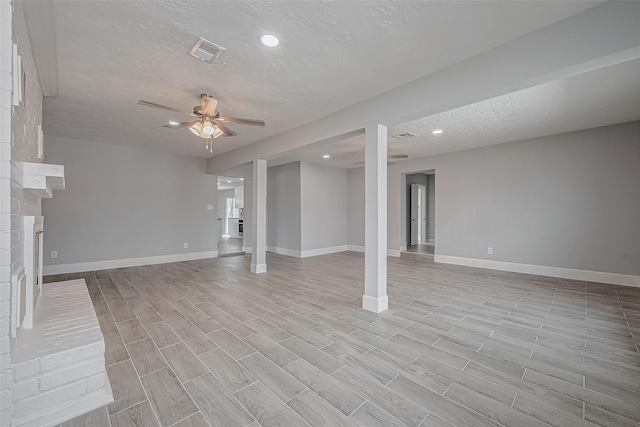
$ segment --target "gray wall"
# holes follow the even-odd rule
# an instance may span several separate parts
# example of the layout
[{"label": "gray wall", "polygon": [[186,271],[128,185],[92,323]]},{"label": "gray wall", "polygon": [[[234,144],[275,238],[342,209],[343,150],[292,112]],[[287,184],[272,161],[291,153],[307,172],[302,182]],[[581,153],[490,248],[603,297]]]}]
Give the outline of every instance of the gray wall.
[{"label": "gray wall", "polygon": [[267,168],[267,245],[269,246],[297,251],[301,251],[301,197],[300,162],[295,162],[279,166]]},{"label": "gray wall", "polygon": [[427,240],[435,240],[436,237],[435,228],[435,180],[436,178],[434,174],[430,174],[432,175],[427,175]]},{"label": "gray wall", "polygon": [[365,225],[364,221],[365,197],[364,168],[348,169],[348,245],[359,246],[364,246]]},{"label": "gray wall", "polygon": [[[50,265],[132,258],[216,250],[216,178],[206,174],[206,160],[166,154],[158,152],[113,145],[53,137],[46,137],[46,162],[65,165],[66,190],[57,192],[53,199],[43,200],[43,212],[45,216],[44,263]],[[58,259],[50,259],[51,250],[58,250]],[[207,204],[215,205],[213,211],[206,211]],[[189,243],[189,249],[183,249],[183,242]]]},{"label": "gray wall", "polygon": [[303,161],[300,166],[301,194],[301,247],[303,251],[315,249],[348,245],[348,173],[346,169],[331,167]]},{"label": "gray wall", "polygon": [[[406,234],[405,221],[406,209],[402,174],[433,169],[437,177],[435,191],[437,243],[436,254],[479,259],[635,275],[640,275],[640,228],[637,223],[640,210],[640,121],[504,144],[399,162],[388,169],[388,248],[397,249],[403,244]],[[357,203],[354,194],[364,192],[363,168],[349,173],[350,203],[349,224],[364,223],[364,203]],[[350,234],[350,244],[360,244],[360,235]],[[487,255],[487,247],[493,247],[494,255]]]}]

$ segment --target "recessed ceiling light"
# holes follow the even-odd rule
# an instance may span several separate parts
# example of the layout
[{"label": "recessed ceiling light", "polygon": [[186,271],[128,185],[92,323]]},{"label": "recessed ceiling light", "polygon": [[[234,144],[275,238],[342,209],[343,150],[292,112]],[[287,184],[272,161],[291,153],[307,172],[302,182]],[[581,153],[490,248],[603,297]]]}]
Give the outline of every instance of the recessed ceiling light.
[{"label": "recessed ceiling light", "polygon": [[244,181],[244,178],[240,178],[241,181]]},{"label": "recessed ceiling light", "polygon": [[264,46],[271,47],[275,47],[279,45],[279,38],[272,34],[265,34],[261,36],[260,37],[260,41]]},{"label": "recessed ceiling light", "polygon": [[434,135],[438,135],[443,133],[443,130],[439,129],[437,130],[433,130],[432,133]]},{"label": "recessed ceiling light", "polygon": [[324,157],[322,158],[329,159],[330,157],[330,155],[326,154],[322,156]]},{"label": "recessed ceiling light", "polygon": [[228,179],[227,183],[231,183],[233,181],[229,180]]},{"label": "recessed ceiling light", "polygon": [[180,124],[179,122],[175,121],[169,121],[168,125],[169,124],[171,126],[176,126]]}]

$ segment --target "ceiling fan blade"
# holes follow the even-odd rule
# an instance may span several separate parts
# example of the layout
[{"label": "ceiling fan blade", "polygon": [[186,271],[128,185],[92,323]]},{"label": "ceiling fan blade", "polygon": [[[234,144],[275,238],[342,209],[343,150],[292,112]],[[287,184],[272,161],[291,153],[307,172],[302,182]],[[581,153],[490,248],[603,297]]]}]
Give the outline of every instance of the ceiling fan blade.
[{"label": "ceiling fan blade", "polygon": [[140,100],[136,103],[139,105],[155,108],[182,113],[184,114],[188,114],[183,111],[170,107],[155,103],[142,100]]},{"label": "ceiling fan blade", "polygon": [[161,126],[164,127],[165,127],[173,129],[184,128],[182,127],[190,126],[198,122],[198,120],[192,120],[194,121],[183,122],[176,125],[166,124]]},{"label": "ceiling fan blade", "polygon": [[232,123],[250,125],[265,127],[265,122],[262,120],[248,119],[229,117],[219,117],[215,120],[227,123]]},{"label": "ceiling fan blade", "polygon": [[202,111],[203,115],[211,116],[215,116],[216,109],[219,102],[208,94],[201,94],[202,106]]},{"label": "ceiling fan blade", "polygon": [[224,132],[225,136],[234,136],[238,134],[221,123],[217,122],[216,125],[217,126]]},{"label": "ceiling fan blade", "polygon": [[407,154],[396,154],[394,155],[389,155],[388,158],[391,159],[405,159],[409,157]]}]

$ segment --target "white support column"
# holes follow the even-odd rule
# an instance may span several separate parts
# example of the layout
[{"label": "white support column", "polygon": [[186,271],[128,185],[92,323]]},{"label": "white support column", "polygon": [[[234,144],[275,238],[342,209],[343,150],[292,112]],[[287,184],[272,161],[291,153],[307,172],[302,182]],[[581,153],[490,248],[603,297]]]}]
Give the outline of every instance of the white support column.
[{"label": "white support column", "polygon": [[363,298],[363,309],[378,313],[388,309],[387,284],[387,127],[378,124],[365,127],[365,292]]},{"label": "white support column", "polygon": [[214,209],[212,213],[215,226],[215,248],[216,258],[218,255],[218,247],[219,245],[218,238],[221,234],[220,226],[222,226],[222,222],[218,220],[218,212],[220,207],[218,205],[218,175],[211,175],[210,178],[215,184],[215,186],[212,197],[212,205]]},{"label": "white support column", "polygon": [[267,268],[266,261],[266,204],[267,182],[267,161],[259,159],[253,161],[253,165],[252,220],[253,224],[252,231],[252,253],[251,272],[257,274],[266,272]]}]

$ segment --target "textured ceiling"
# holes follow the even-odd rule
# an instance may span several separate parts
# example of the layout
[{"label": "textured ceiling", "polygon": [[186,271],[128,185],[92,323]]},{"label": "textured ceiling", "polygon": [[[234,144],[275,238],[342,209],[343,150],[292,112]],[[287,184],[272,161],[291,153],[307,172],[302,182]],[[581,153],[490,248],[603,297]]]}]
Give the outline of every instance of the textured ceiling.
[{"label": "textured ceiling", "polygon": [[[413,158],[514,141],[626,122],[640,119],[640,60],[634,60],[574,77],[530,88],[389,128],[388,154],[406,154]],[[364,134],[327,145],[316,144],[271,161],[270,166],[301,160],[345,168],[362,167],[353,163],[364,160]],[[400,140],[392,136],[406,132],[414,133],[416,137]],[[443,129],[442,135],[432,135],[432,130]],[[329,154],[331,159],[323,159],[323,154]]]},{"label": "textured ceiling", "polygon": [[244,178],[235,177],[221,176],[217,176],[217,186],[218,190],[223,190],[232,189],[244,183]]},{"label": "textured ceiling", "polygon": [[[393,88],[594,6],[597,2],[478,1],[464,2],[286,2],[88,1],[55,1],[60,95],[44,99],[44,126],[45,134],[169,151],[197,157],[209,157],[202,140],[190,134],[187,129],[173,130],[160,127],[168,121],[183,119],[178,114],[135,105],[138,98],[169,105],[188,112],[197,104],[199,92],[211,92],[220,102],[218,107],[223,115],[262,119],[267,121],[266,129],[232,124],[240,136],[216,139],[214,155],[222,153],[298,126]],[[215,63],[207,64],[189,56],[188,51],[200,36],[228,49]],[[281,45],[273,50],[263,47],[256,41],[263,32],[273,32],[281,38]]]}]

